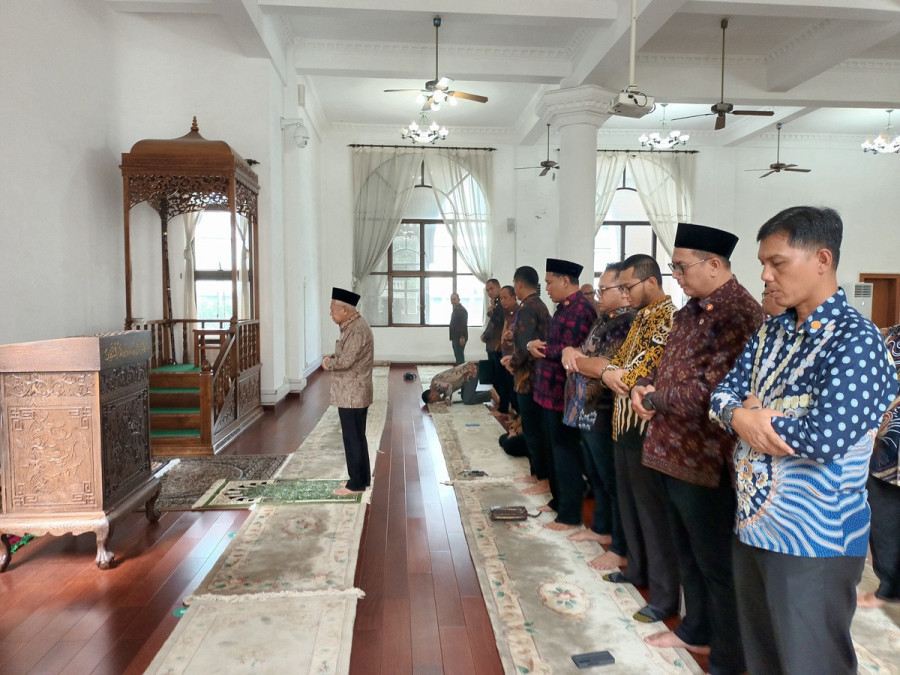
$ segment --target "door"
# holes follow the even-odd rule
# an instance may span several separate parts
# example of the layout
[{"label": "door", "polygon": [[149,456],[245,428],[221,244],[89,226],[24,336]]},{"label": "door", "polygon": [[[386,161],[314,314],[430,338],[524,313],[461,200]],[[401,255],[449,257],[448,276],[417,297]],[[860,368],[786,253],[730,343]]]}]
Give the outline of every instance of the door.
[{"label": "door", "polygon": [[880,328],[888,327],[900,323],[900,274],[874,274],[860,273],[859,281],[873,284],[872,307],[872,321]]}]

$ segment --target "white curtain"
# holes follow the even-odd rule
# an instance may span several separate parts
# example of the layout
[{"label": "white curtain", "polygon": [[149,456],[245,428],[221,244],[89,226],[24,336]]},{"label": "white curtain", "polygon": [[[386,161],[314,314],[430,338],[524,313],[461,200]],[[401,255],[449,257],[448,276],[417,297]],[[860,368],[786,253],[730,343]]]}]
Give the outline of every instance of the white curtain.
[{"label": "white curtain", "polygon": [[694,155],[685,153],[640,153],[627,156],[628,166],[632,173],[641,202],[647,212],[648,218],[659,242],[670,256],[672,254],[676,229],[678,222],[690,222],[692,206],[691,199],[694,177]]},{"label": "white curtain", "polygon": [[354,194],[356,198],[353,249],[353,286],[356,290],[375,267],[388,248],[398,228],[411,194],[422,159],[423,149],[403,149],[366,147],[354,149],[352,161],[353,166]]},{"label": "white curtain", "polygon": [[599,154],[597,162],[597,184],[595,210],[595,220],[594,233],[595,237],[602,226],[617,190],[621,183],[622,175],[626,160],[625,154],[618,152]]},{"label": "white curtain", "polygon": [[195,279],[194,241],[196,228],[203,211],[195,211],[182,214],[185,239],[183,278],[183,318],[188,319],[196,318],[197,313]]},{"label": "white curtain", "polygon": [[249,275],[250,265],[250,256],[249,241],[250,233],[249,220],[243,214],[236,214],[237,234],[239,239],[238,264],[239,277],[238,298],[239,306],[237,316],[239,320],[251,318],[250,279]]},{"label": "white curtain", "polygon": [[425,170],[444,220],[450,231],[454,245],[462,258],[478,280],[484,283],[491,277],[491,237],[489,211],[490,180],[492,169],[491,151],[485,150],[440,150],[425,153]]}]

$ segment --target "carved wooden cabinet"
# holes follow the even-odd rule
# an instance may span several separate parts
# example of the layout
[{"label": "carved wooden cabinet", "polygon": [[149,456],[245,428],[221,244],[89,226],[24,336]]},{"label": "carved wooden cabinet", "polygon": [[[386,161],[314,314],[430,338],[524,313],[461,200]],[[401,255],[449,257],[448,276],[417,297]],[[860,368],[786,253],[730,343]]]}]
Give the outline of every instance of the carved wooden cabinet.
[{"label": "carved wooden cabinet", "polygon": [[151,473],[148,382],[151,335],[140,330],[117,333],[0,346],[0,464],[2,496],[0,518],[0,573],[8,566],[10,555],[9,535],[77,534],[92,531],[97,535],[97,565],[104,570],[113,564],[114,554],[106,547],[116,520],[143,504],[149,521],[155,522],[159,515],[155,507],[161,484]]}]

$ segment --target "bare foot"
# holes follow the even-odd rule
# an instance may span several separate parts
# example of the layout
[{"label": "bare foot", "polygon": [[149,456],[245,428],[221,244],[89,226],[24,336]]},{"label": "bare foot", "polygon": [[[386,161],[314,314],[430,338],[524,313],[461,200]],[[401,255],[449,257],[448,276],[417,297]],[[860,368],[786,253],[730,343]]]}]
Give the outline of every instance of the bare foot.
[{"label": "bare foot", "polygon": [[347,496],[357,494],[362,494],[366,490],[354,491],[350,490],[345,487],[341,487],[332,491],[335,496]]},{"label": "bare foot", "polygon": [[602,535],[594,532],[593,530],[585,529],[585,530],[574,533],[566,537],[571,541],[589,541],[596,542],[603,546],[607,546],[612,543],[612,539],[610,535]]},{"label": "bare foot", "polygon": [[550,506],[545,504],[540,506],[535,509],[539,512],[551,512],[555,511]]},{"label": "bare foot", "polygon": [[710,647],[703,645],[691,645],[686,643],[682,640],[672,631],[660,631],[643,639],[648,645],[661,648],[683,648],[693,653],[707,655],[710,653]]},{"label": "bare foot", "polygon": [[561,523],[554,521],[546,523],[542,526],[545,528],[556,531],[563,531],[573,529],[580,527],[579,525],[573,525]]},{"label": "bare foot", "polygon": [[524,476],[515,478],[513,482],[519,483],[523,483],[534,484],[538,482],[537,478],[532,475]]},{"label": "bare foot", "polygon": [[885,601],[878,598],[871,592],[857,592],[857,606],[864,608],[875,608],[880,607],[886,604]]},{"label": "bare foot", "polygon": [[543,480],[537,482],[531,487],[521,490],[521,494],[526,495],[538,495],[551,493],[550,492],[549,480]]},{"label": "bare foot", "polygon": [[626,558],[618,555],[610,551],[608,551],[592,560],[587,563],[590,568],[597,570],[602,571],[615,570],[613,569],[624,567],[627,562]]}]

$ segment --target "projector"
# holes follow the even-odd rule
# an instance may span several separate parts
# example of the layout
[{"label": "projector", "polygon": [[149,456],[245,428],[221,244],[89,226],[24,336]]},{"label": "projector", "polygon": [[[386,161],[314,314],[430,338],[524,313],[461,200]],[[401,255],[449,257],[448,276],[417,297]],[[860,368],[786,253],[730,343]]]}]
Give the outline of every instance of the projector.
[{"label": "projector", "polygon": [[619,93],[610,101],[609,108],[609,113],[633,118],[641,118],[651,112],[654,108],[654,98],[635,90],[626,90]]}]

